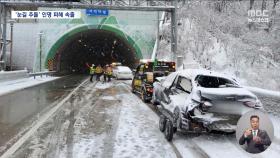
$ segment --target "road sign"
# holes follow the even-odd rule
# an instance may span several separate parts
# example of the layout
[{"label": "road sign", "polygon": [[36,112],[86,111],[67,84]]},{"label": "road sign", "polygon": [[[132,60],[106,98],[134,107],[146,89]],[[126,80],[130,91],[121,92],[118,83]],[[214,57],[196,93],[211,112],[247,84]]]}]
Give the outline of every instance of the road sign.
[{"label": "road sign", "polygon": [[109,10],[107,9],[86,9],[86,14],[89,16],[108,16],[109,14]]}]

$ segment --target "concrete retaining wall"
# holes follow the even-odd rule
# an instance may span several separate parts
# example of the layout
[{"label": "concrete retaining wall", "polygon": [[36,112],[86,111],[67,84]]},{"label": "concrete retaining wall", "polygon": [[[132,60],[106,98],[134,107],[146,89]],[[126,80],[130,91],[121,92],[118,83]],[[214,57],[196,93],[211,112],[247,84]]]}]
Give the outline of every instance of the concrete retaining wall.
[{"label": "concrete retaining wall", "polygon": [[0,72],[0,82],[2,82],[14,80],[18,79],[27,78],[29,77],[28,71],[26,70],[17,70],[19,71],[14,71]]}]

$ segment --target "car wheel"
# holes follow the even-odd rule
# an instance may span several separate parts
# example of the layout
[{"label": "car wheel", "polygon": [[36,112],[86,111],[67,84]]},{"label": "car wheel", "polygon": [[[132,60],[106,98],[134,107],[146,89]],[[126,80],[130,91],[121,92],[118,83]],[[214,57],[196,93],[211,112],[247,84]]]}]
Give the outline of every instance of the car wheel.
[{"label": "car wheel", "polygon": [[177,127],[173,127],[173,133],[176,133],[177,131]]},{"label": "car wheel", "polygon": [[136,93],[134,86],[132,86],[131,92],[134,93]]},{"label": "car wheel", "polygon": [[173,137],[173,133],[174,131],[172,121],[171,122],[168,118],[166,122],[165,137],[167,140],[168,141],[172,141]]},{"label": "car wheel", "polygon": [[174,121],[174,125],[175,125],[177,126],[173,127],[174,131],[175,134],[177,132],[177,128],[181,128],[181,120],[180,116],[181,118],[180,113],[180,111],[177,107],[174,111],[173,117]]},{"label": "car wheel", "polygon": [[161,132],[164,132],[165,131],[166,123],[166,117],[163,115],[160,116],[159,124],[159,128]]}]

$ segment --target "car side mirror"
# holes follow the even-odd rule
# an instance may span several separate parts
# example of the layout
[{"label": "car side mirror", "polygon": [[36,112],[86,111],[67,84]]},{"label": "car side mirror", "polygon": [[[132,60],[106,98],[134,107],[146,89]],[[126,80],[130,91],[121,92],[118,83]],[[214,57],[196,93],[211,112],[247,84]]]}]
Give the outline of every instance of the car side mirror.
[{"label": "car side mirror", "polygon": [[136,71],[136,69],[133,69],[132,72],[133,75],[135,75]]}]

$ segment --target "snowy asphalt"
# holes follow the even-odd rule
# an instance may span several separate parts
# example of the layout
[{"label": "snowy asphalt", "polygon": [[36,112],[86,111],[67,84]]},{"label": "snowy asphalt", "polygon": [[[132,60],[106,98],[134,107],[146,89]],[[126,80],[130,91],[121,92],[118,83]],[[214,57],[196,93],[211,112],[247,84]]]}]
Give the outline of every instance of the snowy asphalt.
[{"label": "snowy asphalt", "polygon": [[[65,157],[70,158],[85,157],[93,157],[108,158],[113,157],[117,158],[128,157],[186,157],[190,158],[195,157],[199,158],[216,157],[277,157],[280,153],[280,142],[279,136],[267,151],[257,155],[249,155],[239,147],[235,138],[235,134],[203,134],[199,135],[188,133],[176,133],[172,142],[170,143],[165,140],[164,135],[158,130],[158,111],[153,105],[144,103],[135,95],[130,92],[130,81],[115,81],[103,84],[99,82],[91,83],[86,81],[75,90],[56,112],[43,122],[38,129],[33,132],[20,146],[16,147],[12,146],[15,150],[10,157],[37,157]],[[271,116],[274,121],[275,133],[280,133],[279,117],[279,100],[268,98],[261,96],[262,103],[265,103],[265,108],[270,110]],[[54,102],[53,107],[55,107],[58,102]],[[41,120],[39,115],[37,120]],[[64,92],[61,96],[65,96]]]}]

